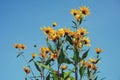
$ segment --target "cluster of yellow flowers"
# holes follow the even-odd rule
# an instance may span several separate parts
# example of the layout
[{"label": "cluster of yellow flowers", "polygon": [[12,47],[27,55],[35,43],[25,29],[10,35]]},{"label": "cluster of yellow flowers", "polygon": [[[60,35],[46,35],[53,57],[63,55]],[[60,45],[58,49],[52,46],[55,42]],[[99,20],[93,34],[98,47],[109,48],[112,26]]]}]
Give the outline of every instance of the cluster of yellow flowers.
[{"label": "cluster of yellow flowers", "polygon": [[78,9],[79,10],[73,9],[71,10],[71,14],[75,16],[73,17],[79,21],[82,19],[80,18],[82,18],[89,15],[90,13],[89,8],[85,7],[87,6],[83,6]]},{"label": "cluster of yellow flowers", "polygon": [[[90,58],[89,61],[85,61],[83,60],[81,61],[81,65],[85,65],[85,66],[94,70],[96,70],[98,67],[95,65],[100,61],[97,59]],[[103,50],[99,48],[96,48],[95,51],[98,55],[100,53],[103,52]]]},{"label": "cluster of yellow flowers", "polygon": [[45,27],[41,28],[45,35],[47,35],[47,36],[50,40],[55,41],[63,37],[65,37],[65,35],[70,35],[68,36],[72,37],[73,42],[76,47],[80,47],[84,44],[88,46],[90,45],[90,39],[87,37],[86,36],[88,33],[86,29],[84,28],[80,28],[76,31],[73,31],[69,28],[61,28],[57,30],[56,30],[53,28],[49,26],[47,27]]},{"label": "cluster of yellow flowers", "polygon": [[[21,55],[25,60],[27,64],[28,67],[23,67],[23,71],[24,70],[26,74],[32,73],[34,78],[36,79],[32,70],[29,64],[31,62],[33,62],[36,68],[40,73],[41,78],[45,79],[44,70],[45,69],[50,71],[46,78],[48,79],[49,77],[49,80],[51,75],[55,80],[69,80],[67,79],[74,80],[78,80],[78,77],[81,80],[82,80],[83,77],[87,76],[88,80],[93,80],[91,79],[97,80],[97,72],[98,68],[97,64],[100,60],[101,59],[99,55],[99,54],[103,52],[103,50],[99,48],[96,48],[95,50],[96,54],[97,52],[96,57],[85,60],[87,59],[89,50],[90,50],[89,47],[91,45],[91,41],[87,35],[89,33],[86,28],[80,26],[85,17],[89,15],[90,13],[89,8],[85,6],[83,6],[78,9],[79,10],[73,9],[71,10],[71,14],[74,16],[75,20],[71,22],[73,22],[75,30],[73,30],[69,28],[65,28],[55,29],[55,27],[59,24],[56,22],[52,22],[54,23],[50,26],[45,26],[41,28],[41,29],[47,38],[46,39],[47,47],[42,46],[41,48],[40,46],[39,59],[41,60],[35,60],[36,56],[37,56],[36,53],[32,53],[31,55],[32,57],[28,62],[25,58],[24,54],[21,54],[26,47],[24,44],[14,44],[14,48],[18,49],[19,51],[19,55],[18,53],[17,57]],[[58,70],[56,71],[57,70],[50,68],[55,65],[54,64],[53,62],[57,62],[57,64]],[[72,64],[74,68],[72,69],[68,69],[68,64]],[[75,73],[75,77],[70,76],[71,73]],[[73,54],[68,54],[68,52],[73,52]],[[63,75],[67,75],[67,77],[61,76],[61,74]],[[78,72],[79,70],[80,77],[79,77],[78,76]],[[34,45],[34,47],[37,47],[37,45]],[[66,72],[66,68],[68,71],[70,72]],[[86,75],[84,76],[84,74],[88,74]],[[89,49],[84,49],[87,48]],[[69,79],[68,77],[69,75]],[[69,56],[70,55],[72,56]]]},{"label": "cluster of yellow flowers", "polygon": [[26,49],[26,46],[23,44],[14,44],[14,48],[18,49],[22,49],[22,50]]}]

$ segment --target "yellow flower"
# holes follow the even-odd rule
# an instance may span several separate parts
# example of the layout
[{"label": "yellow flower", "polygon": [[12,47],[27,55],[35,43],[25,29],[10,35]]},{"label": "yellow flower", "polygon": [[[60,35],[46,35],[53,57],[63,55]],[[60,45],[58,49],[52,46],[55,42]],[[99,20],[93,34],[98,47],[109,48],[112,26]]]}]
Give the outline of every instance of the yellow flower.
[{"label": "yellow flower", "polygon": [[92,66],[91,64],[91,68],[94,70],[96,70],[98,67],[97,66],[93,64]]},{"label": "yellow flower", "polygon": [[53,22],[52,26],[55,27],[58,25],[57,22]]},{"label": "yellow flower", "polygon": [[64,30],[65,35],[67,35],[71,32],[70,28],[66,29],[65,27]]},{"label": "yellow flower", "polygon": [[50,49],[46,47],[42,46],[44,47],[41,47],[40,49],[42,53],[46,53],[50,52]]},{"label": "yellow flower", "polygon": [[30,69],[27,67],[23,67],[23,70],[27,73],[25,74],[29,74],[30,73]]},{"label": "yellow flower", "polygon": [[55,35],[49,35],[48,38],[53,41],[56,41],[58,39],[58,35],[54,34]]},{"label": "yellow flower", "polygon": [[20,49],[24,49],[22,50],[26,49],[26,46],[23,44],[14,44],[14,48],[18,49],[16,48]]},{"label": "yellow flower", "polygon": [[84,35],[88,34],[87,30],[84,28],[79,28],[77,31],[79,34],[83,36]]},{"label": "yellow flower", "polygon": [[19,44],[14,44],[14,48],[17,48],[15,49],[19,48]]},{"label": "yellow flower", "polygon": [[57,59],[57,54],[51,53],[51,59],[53,60]]},{"label": "yellow flower", "polygon": [[92,63],[96,63],[98,61],[95,59],[91,58],[88,60]]},{"label": "yellow flower", "polygon": [[32,58],[35,58],[36,56],[36,54],[34,53],[32,53]]},{"label": "yellow flower", "polygon": [[86,46],[90,46],[90,42],[91,42],[89,38],[85,37],[83,39],[84,43]]},{"label": "yellow flower", "polygon": [[65,34],[64,29],[62,28],[60,29],[58,29],[57,34],[59,37],[63,37]]},{"label": "yellow flower", "polygon": [[26,46],[24,44],[19,44],[20,49],[24,49],[22,50],[26,49]]},{"label": "yellow flower", "polygon": [[67,68],[67,66],[66,65],[62,65],[61,69],[62,67],[62,70],[66,70]]},{"label": "yellow flower", "polygon": [[91,64],[89,62],[85,62],[84,64],[86,67],[91,68]]},{"label": "yellow flower", "polygon": [[47,58],[47,54],[46,53],[42,53],[39,55],[45,59]]},{"label": "yellow flower", "polygon": [[83,7],[79,7],[81,8],[79,9],[82,15],[84,16],[88,16],[90,13],[89,8],[85,6],[81,6]]},{"label": "yellow flower", "polygon": [[75,20],[76,18],[79,22],[81,18],[81,15],[79,14],[77,14],[74,16]]},{"label": "yellow flower", "polygon": [[40,29],[44,32],[44,34],[50,35],[55,33],[55,30],[49,26],[48,27],[44,27]]},{"label": "yellow flower", "polygon": [[103,52],[103,50],[99,48],[96,48],[95,50],[98,55],[100,53]]},{"label": "yellow flower", "polygon": [[85,65],[85,61],[83,60],[81,60],[80,63],[84,65]]},{"label": "yellow flower", "polygon": [[75,16],[78,12],[76,9],[72,9],[71,12],[71,14]]}]

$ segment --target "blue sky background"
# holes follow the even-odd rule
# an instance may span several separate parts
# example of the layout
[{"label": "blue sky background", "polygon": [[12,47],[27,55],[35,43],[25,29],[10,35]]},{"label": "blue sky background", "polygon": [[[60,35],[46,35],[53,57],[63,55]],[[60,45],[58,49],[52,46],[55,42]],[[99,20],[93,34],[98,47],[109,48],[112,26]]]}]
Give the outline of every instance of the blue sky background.
[{"label": "blue sky background", "polygon": [[100,55],[103,57],[99,66],[101,73],[102,76],[108,78],[105,80],[120,80],[120,38],[119,34],[120,29],[119,24],[120,26],[120,0],[0,0],[0,79],[3,80],[23,80],[24,78],[24,74],[25,74],[22,69],[22,67],[25,64],[21,57],[17,59],[16,57],[17,53],[13,46],[14,43],[23,43],[27,45],[27,50],[25,50],[25,54],[29,59],[32,52],[37,52],[37,48],[36,51],[33,47],[34,44],[38,44],[40,46],[44,45],[45,43],[43,34],[41,30],[40,31],[40,27],[45,25],[46,26],[51,25],[54,21],[58,22],[59,26],[57,27],[60,28],[66,26],[68,27],[72,25],[73,16],[70,15],[70,11],[73,7],[74,8],[78,9],[80,6],[85,5],[89,7],[91,11],[90,15],[82,25],[87,28],[90,34],[89,35],[92,41],[91,56],[94,56],[95,53],[93,51],[95,47],[99,47],[104,49],[104,53]]}]

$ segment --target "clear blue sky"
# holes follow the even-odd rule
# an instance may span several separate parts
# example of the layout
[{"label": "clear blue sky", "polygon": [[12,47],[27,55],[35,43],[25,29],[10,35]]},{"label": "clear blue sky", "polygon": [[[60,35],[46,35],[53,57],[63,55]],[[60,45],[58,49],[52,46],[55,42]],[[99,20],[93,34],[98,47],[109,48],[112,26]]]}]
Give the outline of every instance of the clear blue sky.
[{"label": "clear blue sky", "polygon": [[104,53],[102,55],[101,53],[102,59],[100,65],[101,75],[106,77],[107,79],[105,80],[120,80],[120,41],[120,35],[119,37],[120,31],[120,0],[0,0],[0,79],[3,80],[23,80],[25,74],[22,69],[22,66],[25,64],[22,58],[16,58],[17,53],[13,46],[14,43],[23,43],[27,45],[28,46],[25,54],[29,57],[31,53],[37,51],[33,49],[33,44],[37,44],[41,45],[41,46],[45,44],[43,35],[41,31],[40,32],[40,27],[46,25],[51,25],[54,21],[58,22],[59,26],[58,25],[59,28],[65,26],[71,26],[73,17],[70,14],[70,10],[73,8],[78,8],[83,5],[85,5],[89,7],[91,11],[91,14],[87,19],[82,25],[86,27],[88,30],[90,34],[89,35],[92,41],[92,47],[91,52],[96,47],[100,47],[104,49]]}]

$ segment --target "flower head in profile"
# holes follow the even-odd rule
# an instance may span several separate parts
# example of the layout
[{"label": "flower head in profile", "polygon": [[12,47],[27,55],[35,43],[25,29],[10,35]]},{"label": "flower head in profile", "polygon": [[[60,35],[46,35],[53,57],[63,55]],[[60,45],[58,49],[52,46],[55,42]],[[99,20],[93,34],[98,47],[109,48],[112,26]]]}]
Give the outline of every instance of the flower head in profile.
[{"label": "flower head in profile", "polygon": [[88,60],[92,63],[96,63],[98,61],[95,59],[91,58]]},{"label": "flower head in profile", "polygon": [[97,70],[98,67],[94,64],[92,64],[91,67],[91,69],[96,70]]},{"label": "flower head in profile", "polygon": [[85,6],[81,6],[83,7],[79,7],[81,8],[79,9],[82,15],[84,16],[88,16],[90,13],[89,8]]},{"label": "flower head in profile", "polygon": [[58,25],[57,22],[53,22],[52,26],[55,27]]},{"label": "flower head in profile", "polygon": [[36,54],[34,53],[32,53],[32,58],[35,58],[36,56]]},{"label": "flower head in profile", "polygon": [[18,49],[22,49],[22,50],[26,49],[26,46],[23,44],[14,44],[14,48]]},{"label": "flower head in profile", "polygon": [[57,58],[57,54],[51,53],[51,56],[50,56],[52,60],[56,60]]},{"label": "flower head in profile", "polygon": [[95,50],[98,55],[100,53],[103,52],[103,50],[99,48],[96,48]]},{"label": "flower head in profile", "polygon": [[62,70],[66,70],[67,68],[67,66],[66,65],[62,65],[61,69],[62,67]]},{"label": "flower head in profile", "polygon": [[27,75],[28,74],[30,73],[30,69],[27,67],[23,67],[23,69]]},{"label": "flower head in profile", "polygon": [[47,57],[47,54],[45,53],[40,53],[40,56],[44,59],[48,58]]},{"label": "flower head in profile", "polygon": [[47,47],[43,47],[45,46],[41,47],[40,49],[42,53],[46,53],[50,52],[50,49]]}]

